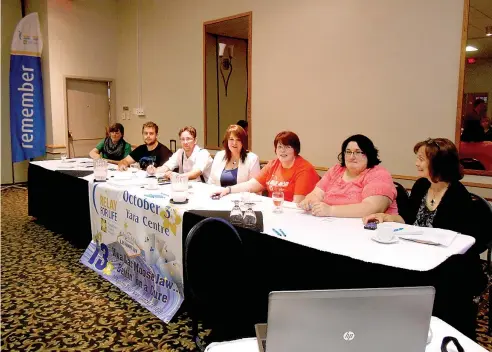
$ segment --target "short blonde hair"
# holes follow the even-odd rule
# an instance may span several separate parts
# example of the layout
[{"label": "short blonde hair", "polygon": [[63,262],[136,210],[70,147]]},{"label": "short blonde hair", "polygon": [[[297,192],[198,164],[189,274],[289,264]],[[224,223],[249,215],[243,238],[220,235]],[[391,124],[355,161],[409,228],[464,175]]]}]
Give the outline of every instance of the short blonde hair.
[{"label": "short blonde hair", "polygon": [[178,134],[179,138],[180,137],[182,133],[186,131],[190,133],[195,140],[196,138],[196,129],[194,127],[190,126],[186,126],[182,128],[181,128]]},{"label": "short blonde hair", "polygon": [[156,134],[158,134],[158,125],[151,121],[144,123],[142,129],[142,134],[145,128],[152,128],[154,129]]}]

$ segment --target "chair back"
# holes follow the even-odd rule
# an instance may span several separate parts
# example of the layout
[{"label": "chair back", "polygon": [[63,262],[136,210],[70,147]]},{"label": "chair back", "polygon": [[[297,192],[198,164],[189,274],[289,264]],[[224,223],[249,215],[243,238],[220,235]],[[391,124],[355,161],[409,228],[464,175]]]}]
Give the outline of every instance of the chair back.
[{"label": "chair back", "polygon": [[176,140],[174,139],[170,139],[170,151],[173,153],[175,153],[177,149]]},{"label": "chair back", "polygon": [[184,253],[184,277],[185,297],[188,302],[192,323],[192,333],[197,346],[201,348],[201,343],[198,337],[198,320],[203,321],[206,328],[211,328],[214,335],[213,341],[218,341],[230,338],[242,321],[248,321],[241,310],[241,305],[247,294],[247,285],[249,281],[245,276],[245,262],[243,243],[236,229],[226,220],[218,218],[207,218],[196,224],[189,232],[185,240]]},{"label": "chair back", "polygon": [[409,198],[408,193],[404,187],[400,183],[396,182],[394,182],[397,192],[396,200],[398,208],[398,213],[404,218],[405,218],[409,207],[409,202],[410,202]]},{"label": "chair back", "polygon": [[474,207],[472,211],[474,215],[474,219],[480,223],[474,225],[478,228],[476,236],[477,236],[476,241],[474,247],[477,254],[484,252],[486,249],[490,249],[492,246],[492,205],[486,200],[482,197],[476,194],[471,193],[472,200]]},{"label": "chair back", "polygon": [[460,158],[460,163],[465,169],[480,170],[485,170],[485,168],[483,164],[478,160],[474,158],[462,158],[461,160]]}]

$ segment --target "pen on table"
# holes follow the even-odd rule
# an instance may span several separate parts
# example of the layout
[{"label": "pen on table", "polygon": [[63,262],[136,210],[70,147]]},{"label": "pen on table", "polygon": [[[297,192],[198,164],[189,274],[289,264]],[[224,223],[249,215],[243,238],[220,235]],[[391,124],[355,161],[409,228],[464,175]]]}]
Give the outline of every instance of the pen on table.
[{"label": "pen on table", "polygon": [[280,237],[286,237],[285,233],[281,230],[282,229],[277,230],[274,228],[271,229]]},{"label": "pen on table", "polygon": [[272,228],[272,229],[275,233],[276,234],[279,236],[283,236],[280,234],[281,233],[276,230],[277,229]]},{"label": "pen on table", "polygon": [[398,229],[394,229],[393,232],[395,232],[400,231],[405,229],[403,228],[396,228]]}]

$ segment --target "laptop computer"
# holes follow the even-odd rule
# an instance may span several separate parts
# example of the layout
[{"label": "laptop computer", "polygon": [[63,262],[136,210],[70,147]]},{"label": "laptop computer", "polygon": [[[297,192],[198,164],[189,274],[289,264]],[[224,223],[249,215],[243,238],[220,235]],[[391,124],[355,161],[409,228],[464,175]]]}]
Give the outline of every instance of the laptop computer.
[{"label": "laptop computer", "polygon": [[363,351],[368,352],[420,352],[425,351],[433,305],[435,292],[434,287],[413,287],[411,288],[394,288],[300,291],[271,292],[269,296],[268,317],[268,324],[259,324],[255,326],[260,352],[320,351],[355,352]]}]

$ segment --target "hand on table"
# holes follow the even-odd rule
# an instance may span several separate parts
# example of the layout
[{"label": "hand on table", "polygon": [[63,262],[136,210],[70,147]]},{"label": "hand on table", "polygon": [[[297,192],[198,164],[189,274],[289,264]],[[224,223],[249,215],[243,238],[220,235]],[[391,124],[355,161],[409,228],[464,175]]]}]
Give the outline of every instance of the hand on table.
[{"label": "hand on table", "polygon": [[297,207],[298,207],[306,211],[311,211],[313,202],[309,199],[306,197],[305,199],[298,203],[297,202]]},{"label": "hand on table", "polygon": [[125,171],[129,168],[128,167],[127,165],[123,163],[119,163],[118,166],[118,170],[121,171]]},{"label": "hand on table", "polygon": [[312,194],[307,195],[301,202],[297,203],[297,206],[302,209],[306,211],[311,211],[314,204],[320,202],[320,199],[317,198],[315,194],[311,193]]},{"label": "hand on table", "polygon": [[312,204],[311,211],[312,215],[320,217],[327,217],[331,215],[331,206],[323,202],[316,202]]},{"label": "hand on table", "polygon": [[211,196],[212,198],[217,197],[221,198],[226,195],[230,193],[229,190],[229,188],[222,188],[218,190],[214,192],[213,192]]},{"label": "hand on table", "polygon": [[365,226],[368,222],[372,222],[381,223],[385,222],[385,215],[387,214],[381,213],[376,213],[367,216],[362,219]]},{"label": "hand on table", "polygon": [[165,172],[164,175],[165,178],[170,180],[173,173],[173,171],[171,170],[169,170]]}]

